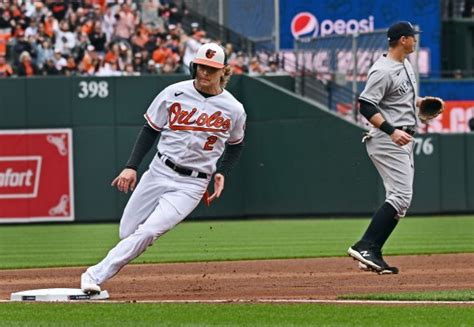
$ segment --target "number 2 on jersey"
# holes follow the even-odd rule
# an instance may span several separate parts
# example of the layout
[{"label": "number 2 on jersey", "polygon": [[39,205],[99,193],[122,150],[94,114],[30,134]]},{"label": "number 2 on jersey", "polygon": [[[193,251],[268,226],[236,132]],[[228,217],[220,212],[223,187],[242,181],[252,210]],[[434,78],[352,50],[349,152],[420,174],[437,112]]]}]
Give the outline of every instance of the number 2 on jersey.
[{"label": "number 2 on jersey", "polygon": [[207,151],[212,151],[214,149],[214,145],[217,141],[218,140],[217,136],[209,136],[207,139],[207,141],[204,146],[203,149]]}]

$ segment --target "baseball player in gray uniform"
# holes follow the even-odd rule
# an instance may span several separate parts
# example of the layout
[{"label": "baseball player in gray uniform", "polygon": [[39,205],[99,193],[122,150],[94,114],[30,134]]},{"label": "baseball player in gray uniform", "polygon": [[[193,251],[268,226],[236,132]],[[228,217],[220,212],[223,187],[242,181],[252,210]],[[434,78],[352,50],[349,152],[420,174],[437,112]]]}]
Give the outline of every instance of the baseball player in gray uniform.
[{"label": "baseball player in gray uniform", "polygon": [[[220,196],[224,188],[225,178],[238,160],[242,151],[246,116],[243,106],[224,88],[231,74],[231,68],[227,64],[225,52],[220,45],[209,43],[201,46],[190,66],[193,79],[168,86],[152,102],[145,114],[146,123],[139,134],[125,169],[113,180],[112,185],[124,192],[134,191],[127,204],[120,222],[120,241],[101,262],[87,269],[81,276],[81,289],[87,293],[101,292],[100,285],[115,275],[124,266],[142,253],[159,237],[171,229],[192,212],[204,196],[208,203]],[[160,134],[157,153],[135,189],[137,178],[136,170],[142,160]],[[214,174],[214,193],[207,198],[207,188]],[[216,172],[216,163],[222,155],[222,160]]]},{"label": "baseball player in gray uniform", "polygon": [[360,240],[348,249],[348,255],[359,261],[360,268],[374,271],[380,274],[398,274],[398,268],[390,266],[385,262],[382,256],[382,247],[395,228],[400,218],[404,217],[411,203],[414,173],[413,151],[414,147],[413,137],[418,123],[417,109],[422,99],[417,97],[417,83],[413,69],[406,57],[415,50],[417,32],[409,22],[397,22],[389,28],[387,33],[389,44],[388,53],[381,56],[370,69],[366,85],[359,98],[360,112],[373,126],[364,138],[368,154],[382,178],[386,193],[386,200],[375,213],[365,233]]}]

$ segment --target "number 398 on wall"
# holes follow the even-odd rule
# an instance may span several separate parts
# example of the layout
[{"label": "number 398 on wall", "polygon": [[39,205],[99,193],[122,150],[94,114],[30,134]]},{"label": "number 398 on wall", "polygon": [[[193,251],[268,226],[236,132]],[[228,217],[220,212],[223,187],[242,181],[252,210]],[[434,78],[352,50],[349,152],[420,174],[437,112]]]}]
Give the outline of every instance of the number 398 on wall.
[{"label": "number 398 on wall", "polygon": [[87,98],[96,98],[94,97],[104,98],[108,97],[109,94],[108,83],[107,81],[82,81],[80,82],[79,83],[79,89],[78,97],[82,99]]}]

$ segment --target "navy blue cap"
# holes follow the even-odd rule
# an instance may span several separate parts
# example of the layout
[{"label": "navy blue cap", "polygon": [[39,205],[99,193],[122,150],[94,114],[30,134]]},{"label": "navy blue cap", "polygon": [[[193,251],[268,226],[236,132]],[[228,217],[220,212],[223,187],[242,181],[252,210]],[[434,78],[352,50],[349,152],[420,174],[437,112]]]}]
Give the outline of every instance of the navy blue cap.
[{"label": "navy blue cap", "polygon": [[416,31],[411,23],[406,21],[400,21],[390,26],[388,30],[387,35],[389,41],[394,41],[399,39],[403,36],[413,36],[420,33],[422,31]]}]

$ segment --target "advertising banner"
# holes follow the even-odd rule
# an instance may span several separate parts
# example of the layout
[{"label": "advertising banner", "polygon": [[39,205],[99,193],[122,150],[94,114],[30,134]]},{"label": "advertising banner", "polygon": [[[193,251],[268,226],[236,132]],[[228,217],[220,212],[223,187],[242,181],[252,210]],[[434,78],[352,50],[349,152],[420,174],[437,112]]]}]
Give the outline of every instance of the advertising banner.
[{"label": "advertising banner", "polygon": [[302,41],[317,37],[335,35],[341,35],[366,32],[388,28],[391,24],[401,20],[408,21],[420,28],[422,32],[420,36],[420,51],[430,65],[426,72],[440,72],[440,35],[441,31],[440,6],[440,1],[416,0],[402,0],[389,2],[380,0],[367,1],[351,0],[326,1],[312,0],[296,1],[280,0],[280,49],[293,49],[295,39]]},{"label": "advertising banner", "polygon": [[42,130],[6,130],[0,131],[0,223],[52,221],[74,221],[73,171],[72,156],[72,129],[44,129]]},{"label": "advertising banner", "polygon": [[474,101],[445,101],[445,108],[444,112],[435,119],[430,122],[427,126],[427,132],[434,133],[461,133],[470,132],[469,124],[469,120],[474,117]]}]

